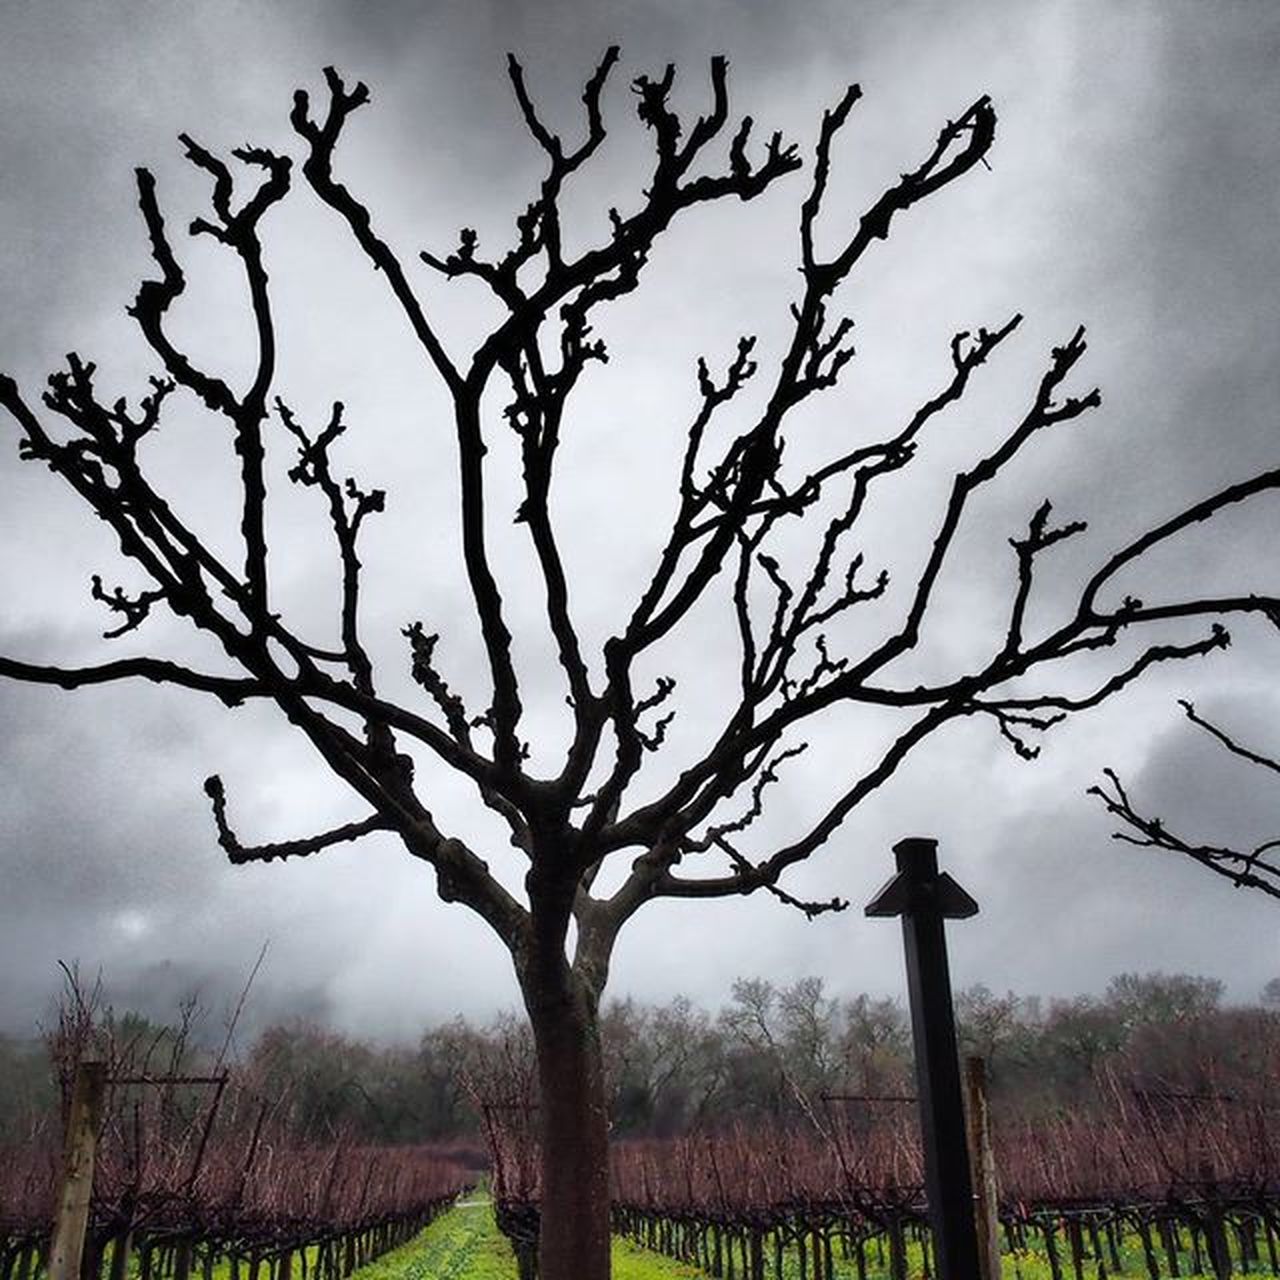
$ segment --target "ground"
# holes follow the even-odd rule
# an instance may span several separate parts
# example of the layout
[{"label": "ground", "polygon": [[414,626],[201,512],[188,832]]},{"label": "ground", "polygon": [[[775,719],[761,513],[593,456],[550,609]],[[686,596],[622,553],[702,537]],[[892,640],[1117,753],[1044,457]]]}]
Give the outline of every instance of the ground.
[{"label": "ground", "polygon": [[[359,1280],[515,1280],[516,1270],[513,1254],[494,1222],[491,1203],[485,1196],[472,1195],[432,1224],[414,1240],[359,1271]],[[613,1271],[615,1280],[695,1280],[704,1273],[658,1255],[637,1249],[625,1241],[614,1240]]]},{"label": "ground", "polygon": [[[475,1193],[462,1201],[412,1241],[358,1272],[359,1280],[516,1280],[515,1262],[510,1249],[495,1224],[490,1199]],[[615,1280],[699,1280],[706,1273],[615,1239],[613,1259]],[[1007,1254],[1002,1261],[1006,1280],[1050,1280],[1051,1270],[1044,1252],[1030,1251],[1015,1259]],[[1146,1272],[1136,1240],[1125,1242],[1125,1273],[1138,1276]],[[910,1251],[910,1280],[922,1277],[918,1248]],[[787,1280],[798,1280],[800,1273],[796,1259],[787,1258]],[[854,1273],[851,1262],[846,1270],[837,1263],[837,1280],[852,1280]],[[1235,1273],[1237,1280],[1263,1280],[1263,1272]],[[1072,1275],[1071,1263],[1064,1253],[1063,1275]]]}]

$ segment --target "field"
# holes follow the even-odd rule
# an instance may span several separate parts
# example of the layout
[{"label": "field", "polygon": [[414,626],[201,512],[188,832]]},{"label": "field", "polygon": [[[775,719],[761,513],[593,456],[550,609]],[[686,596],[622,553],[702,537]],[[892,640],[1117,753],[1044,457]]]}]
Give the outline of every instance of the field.
[{"label": "field", "polygon": [[[482,1195],[470,1195],[408,1243],[358,1272],[360,1280],[517,1280],[516,1262],[509,1245],[496,1226],[490,1201]],[[705,1274],[691,1267],[638,1248],[626,1241],[614,1240],[614,1280],[686,1280]]]},{"label": "field", "polygon": [[[410,1241],[357,1273],[360,1280],[518,1280],[515,1261],[509,1246],[496,1227],[490,1202],[484,1196],[469,1196]],[[614,1280],[694,1280],[709,1273],[691,1265],[676,1262],[617,1239],[614,1246]],[[1003,1258],[1005,1280],[1052,1280],[1052,1267],[1044,1251],[1028,1250]],[[1144,1254],[1136,1236],[1125,1236],[1120,1249],[1122,1275],[1145,1276]],[[799,1280],[812,1272],[802,1268],[798,1254],[792,1249],[784,1254],[781,1280]],[[913,1280],[926,1275],[919,1245],[908,1247],[908,1276]],[[852,1260],[838,1258],[829,1280],[857,1280],[858,1273]],[[877,1280],[888,1275],[884,1260],[872,1252],[868,1258],[867,1280]],[[1264,1280],[1275,1275],[1269,1271],[1234,1271],[1239,1280]],[[1089,1280],[1109,1273],[1089,1264],[1085,1273]],[[1212,1274],[1192,1271],[1188,1258],[1181,1269],[1183,1277]],[[778,1280],[778,1273],[770,1266],[769,1280]],[[1069,1262],[1063,1272],[1071,1275]]]},{"label": "field", "polygon": [[[311,1126],[291,1100],[292,1058],[278,1086],[246,1069],[156,1071],[129,1058],[130,1035],[110,1063],[78,1056],[85,1035],[67,1035],[68,1051],[56,1060],[76,1147],[94,1149],[93,1182],[79,1186],[84,1276],[110,1280],[349,1280],[528,1280],[539,1216],[540,1168],[536,1112],[510,1059],[484,1041],[480,1058],[505,1072],[477,1094],[485,1141],[408,1145],[350,1128]],[[1280,1156],[1273,1119],[1274,1048],[1234,1078],[1178,1089],[1135,1084],[1141,1073],[1104,1075],[1085,1106],[1006,1112],[977,1140],[995,1174],[986,1184],[998,1226],[1006,1280],[1156,1280],[1197,1276],[1280,1277]],[[913,1112],[897,1094],[828,1096],[814,1089],[817,1102],[802,1118],[754,1116],[667,1137],[617,1137],[610,1146],[616,1280],[932,1280],[936,1275],[924,1195],[923,1152]],[[44,1280],[62,1161],[58,1118],[52,1114],[0,1149],[0,1280]],[[97,1121],[77,1122],[96,1095]],[[92,1027],[86,1015],[70,1031]]]}]

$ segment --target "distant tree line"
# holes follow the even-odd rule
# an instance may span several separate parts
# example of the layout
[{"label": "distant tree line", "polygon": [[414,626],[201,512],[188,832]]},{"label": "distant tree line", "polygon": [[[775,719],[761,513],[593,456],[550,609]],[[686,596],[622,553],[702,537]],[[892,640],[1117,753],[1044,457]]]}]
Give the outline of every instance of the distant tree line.
[{"label": "distant tree line", "polygon": [[[714,1014],[681,995],[662,1005],[623,998],[605,1008],[602,1025],[615,1137],[668,1136],[756,1120],[799,1122],[823,1109],[848,1105],[888,1105],[912,1092],[910,1031],[905,1009],[893,999],[831,996],[819,977],[780,986],[759,978],[738,980],[726,1005]],[[1227,1005],[1221,981],[1192,975],[1133,972],[1115,977],[1101,996],[1045,1000],[971,985],[955,997],[963,1053],[982,1056],[988,1064],[993,1103],[1005,1117],[1034,1118],[1094,1107],[1117,1090],[1172,1096],[1247,1097],[1280,1063],[1280,977],[1267,984],[1254,1005]],[[533,1077],[532,1045],[524,1021],[506,1014],[482,1025],[461,1018],[430,1028],[416,1045],[373,1044],[303,1020],[283,1022],[261,1031],[233,1067],[242,1084],[273,1103],[299,1141],[330,1142],[338,1135],[380,1144],[479,1140],[485,1105],[518,1106]],[[45,1042],[0,1036],[0,1146],[56,1122],[61,1089]],[[146,1042],[158,1070],[195,1071],[216,1051],[198,1037],[129,1013],[113,1017],[115,1037]]]}]

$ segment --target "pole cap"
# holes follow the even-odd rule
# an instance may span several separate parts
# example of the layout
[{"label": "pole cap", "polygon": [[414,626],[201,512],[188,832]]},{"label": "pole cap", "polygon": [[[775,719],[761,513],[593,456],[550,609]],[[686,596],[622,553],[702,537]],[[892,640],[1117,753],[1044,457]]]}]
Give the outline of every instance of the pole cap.
[{"label": "pole cap", "polygon": [[949,874],[938,870],[936,839],[914,837],[900,840],[894,847],[898,872],[865,907],[866,917],[883,918],[931,913],[942,919],[965,919],[978,913],[978,904]]}]

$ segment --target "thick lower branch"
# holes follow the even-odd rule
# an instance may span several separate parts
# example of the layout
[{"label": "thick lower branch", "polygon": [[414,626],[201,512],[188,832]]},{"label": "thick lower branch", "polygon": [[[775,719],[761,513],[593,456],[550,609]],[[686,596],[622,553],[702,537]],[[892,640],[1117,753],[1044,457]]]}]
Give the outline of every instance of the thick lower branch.
[{"label": "thick lower branch", "polygon": [[173,685],[214,695],[228,706],[238,706],[247,699],[271,696],[271,691],[257,679],[214,676],[193,671],[166,660],[143,658],[122,659],[90,667],[66,668],[24,662],[0,656],[0,676],[32,683],[49,684],[68,690],[132,679],[144,679],[159,684]]}]

